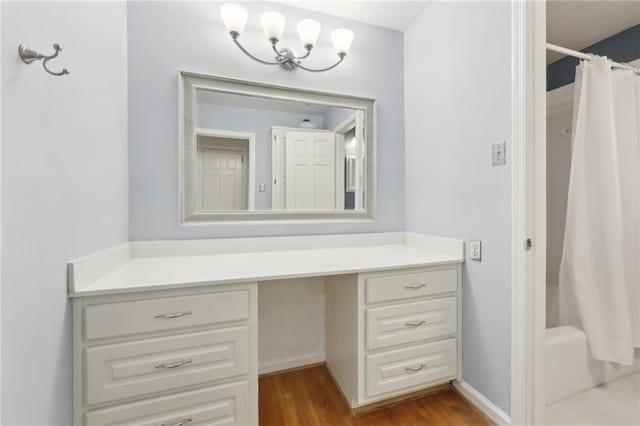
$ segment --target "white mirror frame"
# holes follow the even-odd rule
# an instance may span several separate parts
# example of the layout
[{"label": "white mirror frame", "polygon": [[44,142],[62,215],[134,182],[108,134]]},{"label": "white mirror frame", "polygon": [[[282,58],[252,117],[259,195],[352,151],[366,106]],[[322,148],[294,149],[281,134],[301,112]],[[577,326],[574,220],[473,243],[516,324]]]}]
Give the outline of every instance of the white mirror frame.
[{"label": "white mirror frame", "polygon": [[[181,223],[214,223],[292,221],[318,222],[329,221],[333,222],[370,221],[375,220],[376,202],[376,104],[375,99],[301,89],[219,77],[180,71],[179,78],[179,198]],[[197,209],[195,196],[197,147],[196,142],[197,129],[196,125],[197,105],[196,91],[205,90],[217,92],[330,106],[356,109],[364,111],[366,152],[365,161],[366,178],[365,183],[365,208],[361,210],[274,211],[266,210],[208,211]]]}]

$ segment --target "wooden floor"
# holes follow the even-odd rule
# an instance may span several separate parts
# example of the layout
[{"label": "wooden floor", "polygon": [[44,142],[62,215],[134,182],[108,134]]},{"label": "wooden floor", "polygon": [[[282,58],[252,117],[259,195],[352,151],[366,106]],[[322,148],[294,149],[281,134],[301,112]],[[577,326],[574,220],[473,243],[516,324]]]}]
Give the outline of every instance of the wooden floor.
[{"label": "wooden floor", "polygon": [[415,400],[352,417],[335,384],[324,366],[320,366],[259,378],[259,421],[261,426],[329,425],[333,426],[348,425],[400,425],[404,426],[423,425],[492,425],[489,421],[465,400],[452,389],[433,395],[426,396]]}]

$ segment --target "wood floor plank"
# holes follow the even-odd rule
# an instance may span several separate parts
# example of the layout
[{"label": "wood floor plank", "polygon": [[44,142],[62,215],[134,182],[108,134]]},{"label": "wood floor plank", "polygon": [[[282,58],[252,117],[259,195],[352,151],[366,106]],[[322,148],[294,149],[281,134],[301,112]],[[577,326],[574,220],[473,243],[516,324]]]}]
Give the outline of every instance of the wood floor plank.
[{"label": "wood floor plank", "polygon": [[330,375],[324,366],[315,367],[262,377],[259,381],[259,420],[261,426],[443,426],[492,425],[489,421],[463,398],[452,390],[448,390],[389,407],[382,408],[353,417],[350,412]]}]

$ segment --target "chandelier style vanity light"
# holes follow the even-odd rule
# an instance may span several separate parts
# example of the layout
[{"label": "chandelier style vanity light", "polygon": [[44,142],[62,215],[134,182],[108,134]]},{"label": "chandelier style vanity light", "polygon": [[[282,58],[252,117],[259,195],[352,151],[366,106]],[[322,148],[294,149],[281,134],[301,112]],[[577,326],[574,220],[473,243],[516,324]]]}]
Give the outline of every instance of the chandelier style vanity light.
[{"label": "chandelier style vanity light", "polygon": [[221,5],[221,14],[226,27],[234,42],[247,56],[263,64],[270,65],[279,65],[288,70],[301,69],[313,72],[319,72],[331,70],[341,63],[347,55],[353,39],[353,32],[347,29],[336,29],[331,34],[333,46],[339,58],[337,62],[327,68],[315,69],[306,67],[301,64],[301,60],[309,57],[313,48],[316,44],[321,28],[320,24],[312,19],[305,19],[298,22],[297,28],[300,39],[306,50],[306,54],[299,56],[293,49],[285,47],[278,48],[278,44],[282,36],[286,22],[284,15],[273,11],[264,12],[260,18],[263,29],[276,55],[274,62],[262,60],[246,50],[238,40],[247,23],[248,13],[246,9],[239,4],[231,3]]}]

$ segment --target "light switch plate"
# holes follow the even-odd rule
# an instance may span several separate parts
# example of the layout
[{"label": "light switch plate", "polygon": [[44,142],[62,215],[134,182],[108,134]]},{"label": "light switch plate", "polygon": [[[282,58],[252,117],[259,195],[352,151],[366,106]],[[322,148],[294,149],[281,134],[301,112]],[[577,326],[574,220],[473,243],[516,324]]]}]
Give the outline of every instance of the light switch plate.
[{"label": "light switch plate", "polygon": [[259,184],[259,192],[265,192],[266,189],[265,184]]},{"label": "light switch plate", "polygon": [[469,256],[470,260],[481,261],[482,255],[482,245],[481,241],[470,241],[469,244]]},{"label": "light switch plate", "polygon": [[506,164],[506,142],[497,143],[492,145],[492,164],[495,168],[495,166],[501,166]]}]

